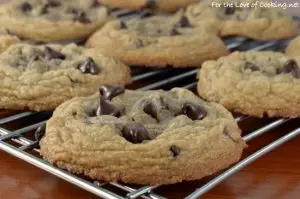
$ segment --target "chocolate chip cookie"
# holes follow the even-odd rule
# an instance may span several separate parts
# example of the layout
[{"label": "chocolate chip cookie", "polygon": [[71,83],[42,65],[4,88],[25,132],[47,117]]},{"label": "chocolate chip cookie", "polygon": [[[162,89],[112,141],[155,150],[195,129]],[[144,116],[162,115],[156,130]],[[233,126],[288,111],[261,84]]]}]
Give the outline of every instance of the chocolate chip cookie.
[{"label": "chocolate chip cookie", "polygon": [[5,4],[0,4],[0,23],[12,33],[23,38],[34,40],[43,41],[72,40],[85,38],[88,36],[101,26],[105,21],[107,17],[107,9],[103,7],[95,0],[67,0],[63,1],[55,0],[13,0]]},{"label": "chocolate chip cookie", "polygon": [[[259,40],[269,40],[286,38],[295,35],[297,31],[297,25],[290,16],[286,15],[282,9],[280,9],[269,7],[263,7],[259,5],[264,2],[265,1],[248,0],[220,0],[214,1],[206,0],[188,7],[187,6],[186,15],[190,20],[192,24],[196,24],[200,22],[205,21],[215,27],[219,27],[219,34],[222,36],[234,36],[236,35],[243,36]],[[232,2],[239,6],[225,7],[223,3]],[[254,4],[258,1],[258,5]]]},{"label": "chocolate chip cookie", "polygon": [[298,36],[298,37],[292,40],[289,44],[285,52],[286,55],[291,56],[300,56],[300,36]]},{"label": "chocolate chip cookie", "polygon": [[202,27],[194,27],[190,22],[188,18],[179,14],[172,16],[155,16],[138,18],[127,21],[116,20],[108,23],[88,39],[86,46],[95,48],[104,54],[117,58],[129,65],[142,66],[151,66],[164,67],[168,66],[179,67],[199,67],[204,60],[213,59],[228,54],[228,50],[222,41],[213,33],[207,31],[214,31],[211,29],[206,29],[204,23]]},{"label": "chocolate chip cookie", "polygon": [[63,102],[76,96],[85,96],[97,92],[98,88],[104,84],[112,84],[123,85],[131,81],[130,73],[130,69],[115,59],[106,57],[93,50],[88,50],[73,44],[65,46],[56,45],[36,46],[24,44],[17,44],[12,46],[0,55],[0,108],[19,110],[28,109],[36,111],[52,110]]},{"label": "chocolate chip cookie", "polygon": [[227,108],[234,111],[253,116],[261,117],[265,115],[272,117],[285,117],[294,118],[300,116],[300,57],[296,58],[288,57],[281,53],[268,51],[264,52],[235,52],[228,56],[215,61],[209,61],[204,63],[198,75],[199,80],[198,85],[198,94],[205,99],[222,104]]},{"label": "chocolate chip cookie", "polygon": [[180,182],[184,180],[191,180],[198,179],[216,172],[227,167],[240,159],[242,152],[246,145],[240,135],[240,131],[231,113],[218,104],[205,102],[188,90],[177,88],[167,91],[158,90],[154,91],[137,91],[125,90],[119,87],[105,86],[100,89],[100,93],[89,97],[74,98],[58,107],[47,124],[46,133],[40,143],[41,155],[50,162],[73,173],[83,174],[95,179],[109,181],[120,181],[128,183],[147,184],[168,184]]},{"label": "chocolate chip cookie", "polygon": [[143,10],[158,11],[169,12],[173,12],[190,4],[197,1],[198,0],[98,0],[98,1],[107,6],[115,8],[127,8],[133,10]]},{"label": "chocolate chip cookie", "polygon": [[5,28],[1,27],[0,28],[0,53],[4,52],[8,47],[14,44],[16,44],[20,42],[19,38],[15,36],[10,34]]}]

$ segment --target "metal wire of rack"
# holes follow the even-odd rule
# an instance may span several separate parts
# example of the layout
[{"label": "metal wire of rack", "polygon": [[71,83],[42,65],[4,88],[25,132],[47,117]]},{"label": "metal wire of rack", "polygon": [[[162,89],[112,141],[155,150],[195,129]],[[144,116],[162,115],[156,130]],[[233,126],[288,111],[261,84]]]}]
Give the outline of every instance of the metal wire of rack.
[{"label": "metal wire of rack", "polygon": [[[24,112],[15,114],[0,120],[0,149],[50,173],[94,194],[100,197],[108,199],[123,199],[127,198],[132,199],[138,198],[153,199],[163,199],[167,197],[159,195],[154,192],[159,186],[142,186],[138,188],[134,188],[124,184],[118,183],[93,181],[70,173],[54,166],[42,159],[39,155],[38,141],[26,135],[38,128],[40,125],[44,124],[51,115],[51,113]],[[167,68],[169,69],[144,69],[133,76],[134,83],[140,82],[146,86],[137,89],[144,90],[166,88],[177,86],[193,90],[196,86],[196,77],[197,69],[180,70]],[[269,144],[265,146],[239,162],[213,179],[191,193],[185,198],[190,199],[196,198],[204,194],[223,181],[240,170],[264,155],[277,148],[288,141],[300,135],[300,124],[299,127]],[[285,45],[286,41],[266,42],[260,42],[254,41],[240,37],[227,38],[225,42],[230,50],[238,50],[242,47],[249,46],[248,50],[264,50],[271,49],[275,50],[280,49]],[[243,137],[246,142],[253,140],[290,121],[290,119],[277,119],[264,126],[259,128]],[[27,118],[34,118],[34,124],[26,125],[14,130],[9,130],[5,125]],[[139,16],[141,13],[130,12],[122,10],[115,10],[114,15],[127,18]],[[110,186],[126,192],[126,195],[121,195],[106,188],[106,186]],[[251,119],[247,116],[238,116],[235,120],[239,123]],[[158,79],[154,84],[148,82],[154,79]]]}]

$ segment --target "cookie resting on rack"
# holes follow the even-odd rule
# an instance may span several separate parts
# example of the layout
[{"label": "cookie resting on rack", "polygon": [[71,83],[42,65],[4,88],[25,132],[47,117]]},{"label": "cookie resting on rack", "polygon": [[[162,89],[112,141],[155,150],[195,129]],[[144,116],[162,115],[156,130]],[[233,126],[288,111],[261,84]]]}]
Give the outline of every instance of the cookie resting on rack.
[{"label": "cookie resting on rack", "polygon": [[[253,0],[219,0],[213,1],[209,0],[205,0],[187,7],[185,14],[189,19],[193,25],[201,24],[205,21],[214,27],[218,27],[220,36],[243,36],[259,40],[269,40],[280,39],[290,37],[297,33],[297,23],[281,9],[271,7],[266,5],[272,1],[268,0],[259,1]],[[224,7],[222,3],[228,3],[232,2],[241,7]],[[258,3],[258,6],[251,7],[251,5],[257,5],[254,3]],[[244,4],[244,7],[240,6]]]},{"label": "cookie resting on rack", "polygon": [[20,42],[19,38],[9,33],[5,28],[1,27],[0,28],[0,53],[4,52],[8,47],[14,44],[20,43]]},{"label": "cookie resting on rack", "polygon": [[286,55],[291,56],[300,56],[300,36],[297,37],[290,42],[285,52]]},{"label": "cookie resting on rack", "polygon": [[214,173],[227,167],[239,160],[246,145],[240,134],[240,130],[230,112],[219,104],[206,102],[199,98],[190,91],[185,89],[175,88],[169,91],[158,90],[154,91],[137,91],[125,90],[119,87],[106,86],[100,89],[100,93],[89,97],[75,98],[64,103],[56,109],[52,118],[48,121],[45,135],[40,143],[41,155],[51,163],[76,174],[83,174],[93,179],[109,181],[120,181],[129,183],[159,185],[176,183],[186,180],[195,180]]},{"label": "cookie resting on rack", "polygon": [[188,5],[197,1],[198,0],[98,0],[101,4],[114,8],[127,8],[131,10],[143,10],[156,11],[169,12],[173,12]]},{"label": "cookie resting on rack", "polygon": [[22,38],[40,41],[47,41],[68,40],[83,39],[90,35],[102,25],[103,25],[107,17],[107,9],[99,5],[96,0],[66,0],[62,1],[56,0],[13,0],[4,4],[0,4],[0,23],[12,33]]},{"label": "cookie resting on rack", "polygon": [[36,46],[25,44],[17,44],[10,47],[0,55],[0,109],[9,109],[20,110],[27,109],[37,111],[52,110],[63,102],[76,96],[83,96],[90,95],[96,92],[101,85],[108,84],[122,85],[131,82],[130,70],[127,66],[112,58],[106,57],[91,49],[89,50],[77,46],[72,44],[66,46],[54,45]]},{"label": "cookie resting on rack", "polygon": [[104,54],[117,58],[129,65],[141,66],[164,67],[168,66],[177,67],[199,67],[203,61],[216,58],[228,54],[228,51],[222,40],[215,35],[213,29],[206,28],[204,23],[202,27],[193,27],[187,18],[179,13],[173,16],[144,16],[126,21],[116,20],[108,23],[89,38],[86,44],[87,47],[93,47]]},{"label": "cookie resting on rack", "polygon": [[200,96],[207,100],[220,103],[230,110],[253,116],[262,117],[265,115],[271,117],[280,117],[295,118],[300,116],[300,57],[291,58],[281,53],[268,51],[264,52],[253,52],[235,52],[228,56],[223,57],[216,61],[208,61],[203,64],[201,69],[198,74],[198,92]]}]

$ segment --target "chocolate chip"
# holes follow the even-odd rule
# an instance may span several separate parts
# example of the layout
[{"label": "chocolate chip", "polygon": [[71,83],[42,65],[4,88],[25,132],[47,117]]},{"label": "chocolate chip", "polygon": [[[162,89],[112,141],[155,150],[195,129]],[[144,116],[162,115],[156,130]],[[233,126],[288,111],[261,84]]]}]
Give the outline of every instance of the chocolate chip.
[{"label": "chocolate chip", "polygon": [[123,127],[122,132],[122,136],[128,141],[135,144],[140,143],[141,143],[145,140],[151,140],[151,139],[147,130],[142,124],[134,123],[136,124],[128,124]]},{"label": "chocolate chip", "polygon": [[48,5],[51,7],[57,7],[61,6],[61,3],[58,1],[50,0],[52,1],[48,1]]},{"label": "chocolate chip", "polygon": [[40,13],[41,15],[49,13],[48,12],[49,5],[47,4],[45,4],[42,8]]},{"label": "chocolate chip", "polygon": [[97,1],[99,0],[93,0],[91,7],[94,8],[100,7],[102,5]]},{"label": "chocolate chip", "polygon": [[143,104],[143,111],[147,114],[151,116],[153,118],[157,120],[158,120],[158,117],[157,112],[154,106],[151,102],[147,102]]},{"label": "chocolate chip", "polygon": [[202,106],[191,103],[185,103],[182,108],[181,112],[179,113],[182,114],[187,115],[190,119],[195,120],[202,120],[207,114],[207,112]]},{"label": "chocolate chip", "polygon": [[172,152],[173,157],[176,157],[180,154],[181,150],[181,149],[175,145],[172,145],[169,150]]},{"label": "chocolate chip", "polygon": [[65,55],[47,46],[45,46],[45,59],[49,60],[54,59],[60,59],[64,60],[66,57]]},{"label": "chocolate chip", "polygon": [[231,15],[235,13],[235,7],[225,7],[224,9],[224,13],[227,15]]},{"label": "chocolate chip", "polygon": [[105,115],[109,115],[117,117],[121,116],[120,115],[120,110],[119,110],[112,105],[109,101],[102,96],[100,96],[100,99],[98,107],[96,111],[96,115],[98,116]]},{"label": "chocolate chip", "polygon": [[35,132],[34,137],[35,135],[35,140],[38,141],[40,141],[44,135],[45,133],[46,128],[46,124],[44,124],[39,127],[38,128]]},{"label": "chocolate chip", "polygon": [[157,7],[156,1],[154,0],[146,0],[145,4],[140,8],[143,9],[156,9]]},{"label": "chocolate chip", "polygon": [[25,2],[21,4],[21,8],[22,12],[27,13],[25,12],[30,12],[32,9],[32,5],[30,3],[26,2]]},{"label": "chocolate chip", "polygon": [[293,60],[288,60],[284,65],[282,69],[281,68],[280,73],[291,73],[293,77],[298,78],[300,78],[300,69],[296,61],[292,59]]},{"label": "chocolate chip", "polygon": [[250,62],[246,62],[245,67],[244,65],[244,69],[250,69],[252,71],[259,71],[260,69],[258,66]]},{"label": "chocolate chip", "polygon": [[87,73],[95,75],[95,74],[99,74],[100,70],[96,63],[94,61],[91,57],[89,57],[85,59],[78,67],[79,70],[83,73]]},{"label": "chocolate chip", "polygon": [[171,33],[171,37],[172,36],[180,35],[181,33],[175,28],[174,27],[171,31],[170,35]]},{"label": "chocolate chip", "polygon": [[128,28],[125,22],[123,21],[121,21],[120,24],[120,29],[127,29]]},{"label": "chocolate chip", "polygon": [[179,21],[177,26],[183,28],[187,27],[191,27],[191,25],[188,18],[186,16],[182,16]]},{"label": "chocolate chip", "polygon": [[75,20],[80,22],[84,24],[86,24],[91,23],[90,19],[87,17],[86,13],[82,11],[83,12],[78,12],[76,16]]},{"label": "chocolate chip", "polygon": [[140,39],[136,39],[135,41],[134,39],[134,44],[136,48],[140,48],[144,46],[143,41]]},{"label": "chocolate chip", "polygon": [[124,93],[125,92],[125,88],[123,87],[107,85],[100,87],[100,95],[104,97],[106,99],[110,100],[119,95]]}]

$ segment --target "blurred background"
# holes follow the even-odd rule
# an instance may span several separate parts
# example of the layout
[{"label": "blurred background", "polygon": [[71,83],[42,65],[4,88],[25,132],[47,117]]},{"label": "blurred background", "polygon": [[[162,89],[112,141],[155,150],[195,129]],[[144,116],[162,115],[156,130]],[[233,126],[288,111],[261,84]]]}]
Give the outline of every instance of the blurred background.
[{"label": "blurred background", "polygon": [[[300,7],[297,8],[289,8],[287,9],[290,14],[291,12],[291,14],[296,16],[300,16]],[[298,2],[299,3],[299,7],[300,5],[300,0],[273,0],[273,2],[280,2],[284,3],[282,2],[289,3],[294,3]],[[10,0],[0,0],[0,3],[6,2]]]}]

